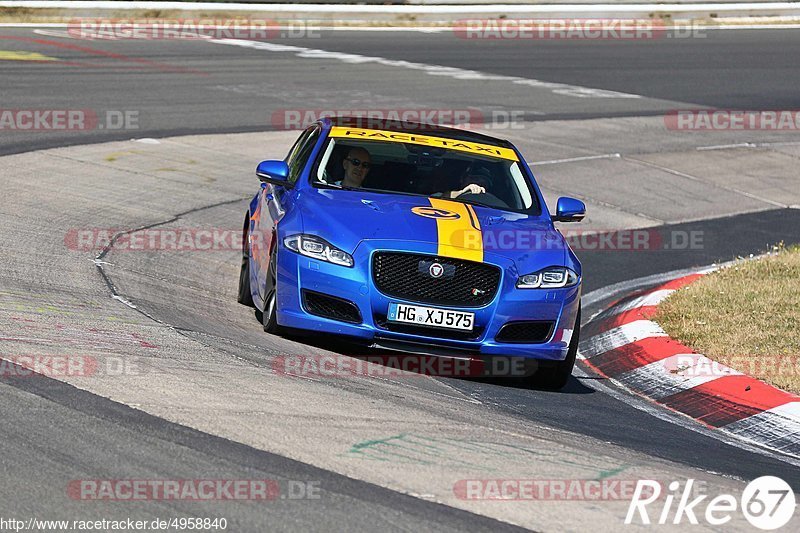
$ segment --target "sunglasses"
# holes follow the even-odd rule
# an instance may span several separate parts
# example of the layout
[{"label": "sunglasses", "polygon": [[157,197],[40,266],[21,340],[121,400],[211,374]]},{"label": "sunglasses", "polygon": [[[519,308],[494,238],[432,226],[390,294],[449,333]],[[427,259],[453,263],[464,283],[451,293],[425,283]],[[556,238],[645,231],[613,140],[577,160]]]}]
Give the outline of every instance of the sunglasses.
[{"label": "sunglasses", "polygon": [[367,161],[363,161],[359,159],[355,158],[344,158],[356,167],[362,167],[365,169],[369,169],[371,165],[371,163]]}]

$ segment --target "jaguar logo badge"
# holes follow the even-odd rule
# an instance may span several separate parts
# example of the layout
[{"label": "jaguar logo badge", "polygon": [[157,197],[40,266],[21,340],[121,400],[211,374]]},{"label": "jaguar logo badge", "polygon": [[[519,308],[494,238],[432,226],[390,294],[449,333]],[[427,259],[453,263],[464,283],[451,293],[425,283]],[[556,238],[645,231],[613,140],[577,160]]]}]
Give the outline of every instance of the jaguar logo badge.
[{"label": "jaguar logo badge", "polygon": [[470,293],[474,296],[480,296],[485,294],[487,292],[485,291],[477,288],[473,288]]},{"label": "jaguar logo badge", "polygon": [[423,217],[437,219],[454,220],[460,218],[459,214],[450,210],[442,209],[426,206],[416,206],[411,209],[412,213]]},{"label": "jaguar logo badge", "polygon": [[429,268],[429,273],[432,278],[439,278],[443,275],[444,271],[444,267],[439,263],[432,263]]}]

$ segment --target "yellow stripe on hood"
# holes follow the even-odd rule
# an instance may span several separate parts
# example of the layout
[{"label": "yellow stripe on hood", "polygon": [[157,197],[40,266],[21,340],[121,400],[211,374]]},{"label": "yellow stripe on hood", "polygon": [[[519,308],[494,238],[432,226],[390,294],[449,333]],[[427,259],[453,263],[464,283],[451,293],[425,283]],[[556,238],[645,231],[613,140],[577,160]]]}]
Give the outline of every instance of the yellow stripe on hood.
[{"label": "yellow stripe on hood", "polygon": [[450,211],[459,215],[457,218],[436,218],[438,237],[438,256],[481,262],[483,261],[483,249],[482,234],[477,215],[471,205],[459,202],[435,198],[429,198],[432,208]]}]

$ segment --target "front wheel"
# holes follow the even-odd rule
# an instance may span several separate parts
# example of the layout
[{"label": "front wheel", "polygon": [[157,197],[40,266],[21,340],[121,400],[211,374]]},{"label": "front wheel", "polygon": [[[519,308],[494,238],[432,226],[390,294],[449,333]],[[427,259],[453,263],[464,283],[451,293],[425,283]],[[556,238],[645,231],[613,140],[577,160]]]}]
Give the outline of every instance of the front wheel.
[{"label": "front wheel", "polygon": [[271,334],[277,335],[281,333],[282,329],[277,320],[277,268],[276,259],[277,245],[275,245],[270,255],[270,261],[267,276],[266,285],[267,283],[264,310],[261,316],[264,331]]},{"label": "front wheel", "polygon": [[554,367],[539,369],[532,378],[532,384],[534,387],[552,390],[561,390],[568,382],[575,364],[579,341],[581,317],[581,312],[579,308],[567,355],[563,361],[559,361]]},{"label": "front wheel", "polygon": [[246,306],[254,307],[254,303],[250,289],[250,264],[249,255],[247,252],[247,233],[244,234],[245,243],[242,255],[242,261],[239,280],[237,302]]}]

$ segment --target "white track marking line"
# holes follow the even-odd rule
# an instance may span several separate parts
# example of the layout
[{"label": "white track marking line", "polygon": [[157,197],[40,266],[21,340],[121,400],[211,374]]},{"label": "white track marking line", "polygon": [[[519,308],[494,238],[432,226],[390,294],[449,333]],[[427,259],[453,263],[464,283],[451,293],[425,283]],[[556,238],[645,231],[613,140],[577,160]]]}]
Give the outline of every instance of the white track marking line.
[{"label": "white track marking line", "polygon": [[551,160],[539,161],[530,163],[531,166],[539,166],[584,161],[600,159],[617,159],[621,157],[621,154],[617,153],[613,153],[609,154],[604,154],[588,156],[582,156],[570,158]]},{"label": "white track marking line", "polygon": [[717,26],[695,26],[695,28],[705,30],[753,30],[762,29],[766,30],[789,29],[800,29],[800,24],[764,24],[760,25],[756,24],[745,24],[741,25],[731,24],[725,24]]},{"label": "white track marking line", "polygon": [[748,142],[743,143],[722,145],[703,146],[694,148],[698,151],[719,150],[723,149],[738,148],[754,148],[758,145]]},{"label": "white track marking line", "polygon": [[734,187],[729,187],[676,170],[644,160],[626,156],[626,160],[661,170],[674,175],[716,187],[759,201],[778,207],[784,208],[789,207],[785,204],[778,202],[744,191]]},{"label": "white track marking line", "polygon": [[34,29],[33,33],[45,36],[60,38],[65,38],[70,39],[87,41],[94,40],[120,40],[116,37],[112,36],[102,36],[98,35],[90,38],[88,37],[80,37],[72,35],[67,32],[54,30],[38,29]]},{"label": "white track marking line", "polygon": [[674,279],[688,275],[699,273],[707,273],[729,265],[735,264],[738,260],[733,260],[719,264],[715,264],[701,269],[695,268],[680,269],[667,272],[638,278],[631,280],[616,283],[603,288],[594,290],[582,297],[582,304],[587,307],[602,301],[607,300],[624,293],[630,293],[642,288],[666,283]]},{"label": "white track marking line", "polygon": [[294,53],[297,57],[317,59],[332,59],[351,64],[365,64],[369,63],[420,71],[433,76],[441,76],[470,81],[504,81],[519,85],[550,89],[552,93],[567,96],[582,98],[628,98],[637,99],[642,97],[638,95],[559,83],[547,82],[539,80],[512,76],[493,74],[454,67],[413,62],[402,60],[393,60],[381,57],[331,51],[289,45],[238,39],[211,39],[204,42],[227,45],[237,46],[270,52],[285,52]]},{"label": "white track marking line", "polygon": [[758,143],[757,146],[760,147],[783,146],[792,146],[800,144],[800,141],[781,141],[779,142],[766,142]]}]

